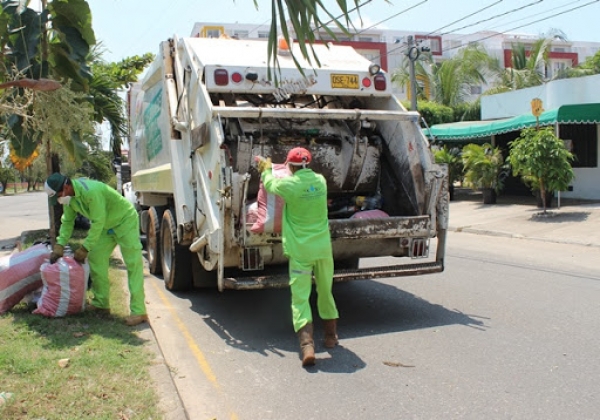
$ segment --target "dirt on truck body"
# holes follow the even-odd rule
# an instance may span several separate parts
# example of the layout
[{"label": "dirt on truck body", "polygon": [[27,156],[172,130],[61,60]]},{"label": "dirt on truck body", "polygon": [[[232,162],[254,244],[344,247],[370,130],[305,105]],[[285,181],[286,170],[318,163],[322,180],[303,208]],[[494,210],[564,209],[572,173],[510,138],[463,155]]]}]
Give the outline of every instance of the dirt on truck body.
[{"label": "dirt on truck body", "polygon": [[[389,76],[348,46],[314,46],[322,67],[314,69],[305,63],[302,75],[289,55],[279,55],[278,83],[268,78],[266,41],[189,38],[173,39],[161,43],[161,52],[141,82],[134,84],[129,95],[131,175],[146,241],[151,272],[164,274],[167,289],[176,290],[205,286],[223,289],[250,289],[287,286],[288,279],[279,230],[256,231],[253,211],[259,205],[260,179],[253,156],[271,156],[273,163],[284,163],[288,150],[300,146],[309,149],[313,157],[310,167],[328,180],[329,220],[335,264],[335,281],[428,274],[443,271],[448,213],[448,179],[446,166],[435,164],[428,142],[419,126],[419,113],[407,111],[392,93]],[[363,267],[359,259],[385,256],[396,257],[391,265]]]}]

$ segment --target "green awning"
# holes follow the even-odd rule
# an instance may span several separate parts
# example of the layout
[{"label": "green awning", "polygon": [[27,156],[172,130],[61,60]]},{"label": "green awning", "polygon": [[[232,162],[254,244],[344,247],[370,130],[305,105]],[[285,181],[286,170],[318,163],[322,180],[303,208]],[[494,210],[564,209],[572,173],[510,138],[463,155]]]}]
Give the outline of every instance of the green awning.
[{"label": "green awning", "polygon": [[[519,131],[524,128],[536,126],[537,122],[535,117],[531,114],[527,114],[507,119],[488,121],[473,121],[434,125],[429,130],[425,129],[424,132],[429,137],[433,136],[437,140],[463,140],[482,137],[488,137],[499,134],[515,131]],[[588,104],[564,105],[558,108],[543,112],[539,119],[539,125],[549,125],[557,123],[568,124],[600,124],[600,103]]]}]

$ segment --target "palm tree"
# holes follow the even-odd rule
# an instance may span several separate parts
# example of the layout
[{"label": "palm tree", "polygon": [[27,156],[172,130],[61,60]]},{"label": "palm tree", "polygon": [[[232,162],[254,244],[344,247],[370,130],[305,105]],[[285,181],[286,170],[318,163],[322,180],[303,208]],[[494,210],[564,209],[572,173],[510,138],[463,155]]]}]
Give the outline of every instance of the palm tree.
[{"label": "palm tree", "polygon": [[[498,60],[490,56],[480,44],[471,44],[458,52],[455,56],[440,63],[435,63],[431,54],[424,54],[415,63],[415,71],[417,80],[422,80],[429,87],[430,99],[441,104],[452,107],[462,103],[471,95],[471,87],[485,84],[487,76],[495,74],[499,67]],[[392,81],[401,84],[409,83],[408,68],[408,58],[406,58],[401,68],[395,70],[392,75]]]},{"label": "palm tree", "polygon": [[102,51],[98,45],[93,50],[88,61],[92,63],[92,76],[90,84],[90,99],[94,108],[95,116],[94,121],[100,123],[106,120],[109,124],[111,136],[110,141],[114,157],[120,157],[122,140],[126,133],[126,125],[125,104],[119,93],[129,83],[136,81],[138,76],[149,63],[154,59],[154,55],[149,53],[139,56],[128,57],[117,63],[107,63],[101,60]]},{"label": "palm tree", "polygon": [[522,43],[513,44],[511,54],[511,66],[506,68],[499,73],[499,77],[493,88],[486,92],[486,94],[492,94],[515,90],[529,87],[538,86],[548,81],[547,70],[548,57],[553,40],[557,39],[566,40],[565,36],[562,32],[554,30],[548,35],[537,40],[529,47]]}]

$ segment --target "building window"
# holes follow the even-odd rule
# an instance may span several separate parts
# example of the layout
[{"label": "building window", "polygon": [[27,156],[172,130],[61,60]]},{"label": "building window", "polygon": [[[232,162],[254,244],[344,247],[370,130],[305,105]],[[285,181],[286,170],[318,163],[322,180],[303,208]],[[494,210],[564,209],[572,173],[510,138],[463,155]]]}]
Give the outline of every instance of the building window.
[{"label": "building window", "polygon": [[247,30],[234,30],[232,35],[238,39],[247,39],[249,34]]},{"label": "building window", "polygon": [[431,52],[434,53],[441,53],[442,51],[442,49],[440,39],[434,38],[430,38],[429,40]]},{"label": "building window", "polygon": [[221,31],[218,29],[207,29],[206,32],[206,37],[209,38],[219,38],[221,34]]},{"label": "building window", "polygon": [[415,40],[417,45],[430,47],[429,48],[432,55],[442,55],[442,40],[441,36],[433,36],[419,35],[415,35]]},{"label": "building window", "polygon": [[271,34],[267,31],[258,31],[258,38],[261,39],[265,39],[269,38],[269,34]]},{"label": "building window", "polygon": [[571,140],[572,148],[572,152],[575,158],[572,164],[572,168],[594,168],[598,167],[598,147],[597,128],[596,124],[561,124],[559,128],[560,138]]},{"label": "building window", "polygon": [[372,37],[359,37],[359,42],[372,42]]}]

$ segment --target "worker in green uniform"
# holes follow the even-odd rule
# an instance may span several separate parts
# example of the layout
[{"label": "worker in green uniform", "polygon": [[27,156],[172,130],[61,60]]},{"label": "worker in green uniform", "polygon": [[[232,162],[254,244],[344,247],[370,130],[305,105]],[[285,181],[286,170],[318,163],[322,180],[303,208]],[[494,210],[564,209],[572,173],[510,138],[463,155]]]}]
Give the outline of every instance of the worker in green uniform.
[{"label": "worker in green uniform", "polygon": [[305,148],[298,147],[289,151],[285,162],[292,173],[289,177],[279,178],[273,177],[270,159],[257,158],[259,172],[266,191],[281,197],[285,200],[282,221],[282,240],[284,253],[289,261],[289,270],[293,327],[299,338],[303,366],[315,365],[313,331],[313,321],[309,299],[312,288],[312,279],[314,274],[317,293],[317,308],[325,328],[325,346],[332,349],[338,342],[336,326],[339,315],[332,292],[334,264],[328,221],[327,196],[327,187],[325,178],[307,167],[311,160],[311,153]]},{"label": "worker in green uniform", "polygon": [[110,285],[108,275],[109,259],[116,245],[119,245],[127,269],[130,298],[130,314],[125,320],[126,324],[132,326],[148,321],[145,304],[142,248],[139,237],[139,221],[135,207],[114,189],[101,182],[84,178],[72,179],[58,173],[52,173],[45,182],[45,188],[52,206],[58,202],[63,205],[60,231],[51,255],[51,264],[64,255],[63,251],[73,232],[77,212],[89,219],[91,224],[89,232],[82,246],[75,251],[74,258],[81,263],[88,258],[92,280],[93,299],[89,308],[93,310],[109,311],[109,297]]}]

